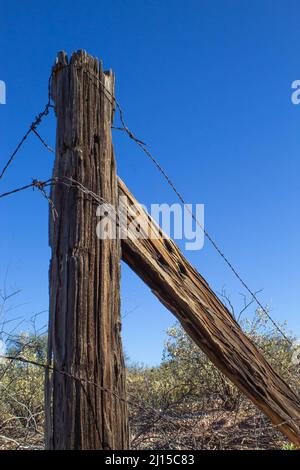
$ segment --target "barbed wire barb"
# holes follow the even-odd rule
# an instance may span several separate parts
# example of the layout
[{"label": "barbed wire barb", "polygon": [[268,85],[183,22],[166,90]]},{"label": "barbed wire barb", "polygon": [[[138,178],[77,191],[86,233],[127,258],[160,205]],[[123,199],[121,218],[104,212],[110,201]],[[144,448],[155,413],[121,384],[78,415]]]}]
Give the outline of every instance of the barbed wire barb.
[{"label": "barbed wire barb", "polygon": [[54,107],[53,106],[50,101],[50,99],[48,96],[48,101],[44,108],[45,109],[38,114],[28,130],[22,138],[15,149],[12,153],[8,159],[7,163],[4,166],[0,174],[0,180],[1,180],[16,156],[22,146],[32,132],[33,132],[39,137],[38,133],[36,132],[36,128],[39,126],[43,119],[43,118],[49,114],[49,110]]},{"label": "barbed wire barb", "polygon": [[[51,103],[51,86],[53,75],[63,69],[73,67],[84,70],[88,76],[93,78],[99,82],[106,96],[110,103],[115,105],[118,110],[122,127],[113,127],[113,129],[125,132],[131,140],[136,143],[154,164],[180,201],[185,207],[197,225],[202,231],[213,247],[245,289],[250,295],[276,329],[291,346],[292,343],[277,322],[272,318],[270,314],[258,298],[256,294],[248,285],[210,234],[199,221],[187,204],[182,194],[177,188],[165,170],[157,159],[148,149],[143,141],[137,138],[125,123],[124,113],[120,104],[115,97],[99,77],[90,71],[74,64],[69,64],[64,66],[54,68],[51,73],[48,82],[48,101],[44,109],[35,119],[30,128],[24,136],[8,160],[0,175],[0,181],[19,150],[31,132],[34,132],[44,146],[49,150],[54,153],[53,149],[51,149],[42,137],[37,133],[36,129],[39,125],[44,117],[49,113],[49,109],[54,107]],[[1,193],[0,198],[8,196],[37,185],[33,183],[2,194]],[[43,182],[43,189],[50,180]],[[84,191],[89,191],[86,187]]]}]

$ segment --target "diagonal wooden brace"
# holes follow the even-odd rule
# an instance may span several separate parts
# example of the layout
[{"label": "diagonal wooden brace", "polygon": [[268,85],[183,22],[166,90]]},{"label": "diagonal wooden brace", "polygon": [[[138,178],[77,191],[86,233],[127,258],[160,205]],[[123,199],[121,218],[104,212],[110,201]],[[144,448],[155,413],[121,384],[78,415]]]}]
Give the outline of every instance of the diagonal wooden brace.
[{"label": "diagonal wooden brace", "polygon": [[[217,367],[221,371],[252,401],[291,442],[300,448],[300,399],[275,371],[254,344],[243,332],[237,323],[203,278],[184,257],[175,243],[163,233],[154,220],[141,207],[122,181],[118,178],[119,195],[127,199],[127,209],[124,213],[127,219],[127,238],[122,239],[122,258],[150,288],[158,298],[177,318],[187,333]],[[156,238],[138,238],[136,229],[131,222],[137,214],[132,205],[139,208],[139,224],[146,233],[150,231]]]}]

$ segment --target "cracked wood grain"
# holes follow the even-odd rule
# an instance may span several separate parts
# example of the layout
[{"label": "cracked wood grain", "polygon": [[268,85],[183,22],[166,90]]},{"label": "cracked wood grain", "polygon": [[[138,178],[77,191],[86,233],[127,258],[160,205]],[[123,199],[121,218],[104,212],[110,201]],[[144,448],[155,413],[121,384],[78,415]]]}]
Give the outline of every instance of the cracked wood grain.
[{"label": "cracked wood grain", "polygon": [[[128,237],[122,240],[122,258],[149,287],[158,298],[178,319],[186,332],[218,368],[266,415],[291,442],[300,448],[300,399],[276,372],[252,342],[243,332],[238,324],[204,279],[185,258],[175,243],[163,233],[156,223],[141,207],[122,181],[118,178],[119,195],[127,199],[127,212],[123,218],[127,217]],[[131,222],[135,218],[136,211],[132,209],[132,205],[139,208],[139,232]],[[137,234],[147,234],[151,230],[157,239],[138,238]]]},{"label": "cracked wood grain", "polygon": [[[62,185],[53,185],[51,197],[59,216],[54,222],[50,216],[50,244],[52,252],[50,271],[49,360],[55,368],[107,388],[122,398],[126,397],[125,369],[120,334],[120,240],[99,240],[96,236],[96,203],[92,203],[78,188],[69,189]],[[53,71],[52,93],[57,117],[56,157],[53,178],[72,178],[112,204],[117,207],[117,181],[111,131],[114,110],[99,81],[91,80],[87,70],[98,78],[113,95],[114,91],[114,77],[112,72],[103,72],[101,63],[84,52],[80,51],[73,54],[69,62],[65,53],[60,53]],[[125,403],[112,394],[99,390],[95,386],[74,380],[68,376],[53,372],[53,377],[46,377],[46,441],[48,449],[127,449],[129,444],[127,408]]]}]

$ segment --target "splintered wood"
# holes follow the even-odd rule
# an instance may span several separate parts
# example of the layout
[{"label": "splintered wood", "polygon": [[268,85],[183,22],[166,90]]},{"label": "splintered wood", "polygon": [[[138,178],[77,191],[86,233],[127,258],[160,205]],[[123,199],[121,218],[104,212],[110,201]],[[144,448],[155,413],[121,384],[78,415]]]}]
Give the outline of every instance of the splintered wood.
[{"label": "splintered wood", "polygon": [[[122,258],[149,287],[158,298],[177,318],[187,333],[217,367],[221,371],[263,412],[268,416],[274,425],[298,447],[300,446],[300,399],[279,376],[252,342],[243,332],[232,316],[203,278],[184,257],[175,243],[163,233],[154,220],[141,207],[122,181],[118,178],[119,194],[127,202],[127,238],[122,239]],[[139,225],[144,232],[154,234],[153,238],[137,236],[136,228],[132,222],[136,215],[136,209],[139,205]]]},{"label": "splintered wood", "polygon": [[[120,333],[120,267],[121,247],[119,238],[100,240],[96,237],[97,207],[100,198],[118,211],[118,195],[126,199],[125,224],[129,230],[122,242],[122,258],[143,280],[158,298],[178,319],[187,333],[212,361],[296,446],[300,447],[300,399],[274,370],[240,327],[200,274],[186,260],[175,243],[168,238],[138,203],[122,181],[117,179],[111,133],[114,108],[114,78],[112,73],[103,72],[101,63],[81,50],[68,60],[65,53],[60,53],[52,74],[52,92],[57,118],[56,156],[53,177],[58,184],[53,184],[51,198],[57,214],[55,220],[50,216],[50,243],[52,254],[50,269],[50,309],[48,362],[55,370],[46,374],[46,441],[48,449],[127,449],[129,445],[128,417],[127,412],[125,370]],[[140,232],[148,228],[156,237],[141,238],[131,223],[137,214],[133,206],[139,207]],[[66,181],[76,181],[76,185],[60,184]]]},{"label": "splintered wood", "polygon": [[[57,220],[50,219],[50,242],[52,253],[50,278],[49,362],[53,362],[53,367],[71,376],[56,373],[46,379],[46,435],[47,447],[51,449],[128,449],[129,440],[126,399],[125,371],[120,334],[120,240],[99,240],[96,236],[96,204],[79,189],[63,184],[55,184],[52,190],[51,198],[58,214]],[[114,77],[112,73],[103,72],[101,63],[84,52],[73,53],[69,62],[64,52],[59,55],[53,71],[52,93],[57,117],[57,132],[56,157],[53,178],[64,181],[74,180],[116,207],[117,203],[117,182],[111,134],[113,111]],[[107,96],[101,82],[111,95]],[[70,375],[83,379],[77,381]]]}]

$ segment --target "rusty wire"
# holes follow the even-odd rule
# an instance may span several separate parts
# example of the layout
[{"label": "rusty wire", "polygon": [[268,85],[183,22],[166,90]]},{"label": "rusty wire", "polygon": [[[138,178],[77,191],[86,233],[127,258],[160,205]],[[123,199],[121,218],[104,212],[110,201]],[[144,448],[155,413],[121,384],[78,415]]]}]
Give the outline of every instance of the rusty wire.
[{"label": "rusty wire", "polygon": [[[150,159],[167,182],[180,201],[187,209],[195,222],[201,229],[216,251],[223,259],[233,273],[277,330],[289,344],[293,344],[290,340],[258,299],[256,293],[251,290],[238,272],[207,231],[188,207],[183,196],[178,190],[170,177],[157,159],[148,149],[146,143],[139,139],[135,135],[126,125],[123,111],[119,103],[98,76],[88,70],[84,70],[88,75],[98,81],[101,85],[106,97],[115,105],[118,110],[122,127],[111,127],[115,130],[121,131],[126,133],[130,139],[134,141]],[[64,185],[70,188],[76,188],[86,194],[99,203],[105,202],[102,198],[90,190],[74,179],[65,177],[61,179],[57,178],[53,178],[43,181],[35,179],[29,184],[19,187],[7,192],[0,194],[0,199],[28,189],[38,189],[47,200],[51,208],[53,219],[57,218],[57,212],[51,199],[46,191],[47,187],[58,184]],[[49,115],[49,110],[54,107],[51,103],[51,83],[53,71],[48,82],[48,101],[44,109],[37,116],[26,133],[20,141],[8,160],[1,172],[0,181],[13,161],[16,155],[30,134],[34,133],[46,149],[52,153],[56,153],[54,151],[38,133],[37,128],[40,124],[45,116]],[[145,410],[146,408],[118,395],[113,391],[88,380],[73,375],[67,372],[59,370],[52,366],[33,361],[28,360],[22,357],[4,356],[0,356],[2,358],[11,361],[17,361],[44,368],[68,377],[80,382],[95,386],[104,392],[111,394],[121,401],[135,407],[139,407]],[[291,419],[269,427],[276,428],[291,422],[295,423],[296,419]],[[167,419],[164,415],[151,407],[151,411],[156,413],[162,419]],[[71,64],[62,68],[65,68],[77,65]]]},{"label": "rusty wire", "polygon": [[[269,320],[286,341],[291,345],[293,344],[282,329],[269,313],[258,298],[256,294],[248,285],[231,262],[208,232],[199,221],[187,204],[181,192],[178,190],[170,177],[157,159],[148,149],[146,145],[143,141],[136,137],[134,133],[130,130],[126,124],[123,111],[121,106],[111,91],[107,89],[104,82],[97,75],[86,69],[81,65],[69,64],[53,69],[48,81],[48,101],[44,110],[37,117],[8,160],[0,175],[1,180],[13,160],[15,156],[31,132],[34,132],[45,147],[54,154],[53,150],[37,132],[36,129],[44,117],[49,113],[49,109],[54,107],[51,103],[51,85],[53,74],[67,68],[74,67],[78,69],[82,69],[89,76],[99,82],[107,99],[109,99],[110,103],[115,105],[118,110],[122,127],[114,127],[114,129],[125,132],[131,140],[135,142],[150,159],[167,182],[180,201],[186,208],[199,228],[201,229],[206,237],[242,285],[251,296]],[[46,198],[48,198],[43,189],[54,179],[45,181],[40,188],[34,181],[30,184],[2,194],[0,196],[2,198],[18,192],[22,191],[31,187],[36,187],[41,190]],[[53,215],[54,209],[51,202]],[[89,191],[86,187],[84,191]]]},{"label": "rusty wire", "polygon": [[142,405],[131,400],[127,398],[121,396],[112,390],[108,388],[89,380],[59,369],[51,365],[42,363],[37,361],[27,359],[22,356],[18,355],[13,356],[5,355],[0,355],[0,359],[10,361],[10,363],[14,362],[18,362],[42,368],[46,371],[58,374],[64,376],[80,383],[93,386],[98,389],[105,393],[109,394],[113,396],[120,401],[135,408],[139,408],[143,411],[150,411],[157,416],[157,420],[161,419],[169,423],[171,417],[163,414],[164,410],[157,411],[155,408],[147,404]]},{"label": "rusty wire", "polygon": [[4,166],[0,174],[0,180],[1,180],[6,172],[13,161],[18,152],[24,143],[32,132],[40,138],[38,132],[37,134],[36,129],[40,124],[45,116],[47,116],[49,113],[50,108],[54,108],[53,107],[49,100],[43,111],[40,112],[30,126],[28,130],[20,141],[15,149],[8,159],[7,163]]},{"label": "rusty wire", "polygon": [[37,128],[41,123],[44,117],[46,117],[49,113],[50,109],[55,107],[51,103],[51,90],[52,72],[48,80],[48,96],[47,102],[43,110],[36,116],[34,120],[25,134],[21,139],[17,145],[15,149],[9,157],[0,174],[0,180],[1,180],[11,164],[15,158],[17,154],[31,133],[34,133],[47,149],[53,153],[54,153],[53,149],[49,146],[46,143],[42,138],[37,131]]},{"label": "rusty wire", "polygon": [[[187,204],[181,192],[180,193],[166,171],[158,160],[147,148],[147,146],[143,141],[136,137],[126,124],[122,107],[113,94],[107,88],[99,76],[86,69],[81,65],[79,66],[75,64],[69,64],[55,70],[59,71],[59,70],[72,67],[84,70],[89,77],[92,77],[99,82],[102,87],[104,92],[110,101],[111,105],[113,102],[118,110],[122,127],[113,127],[113,129],[125,132],[131,140],[135,142],[150,159],[167,182],[180,201],[185,207],[197,225],[202,231],[214,248],[242,285],[251,296],[259,307],[276,329],[289,344],[292,345],[292,343],[282,329],[269,313],[258,298],[255,292],[251,289],[238,272],[229,259],[223,252],[209,233],[199,221]],[[51,82],[53,71],[52,72],[49,79],[49,83]]]},{"label": "rusty wire", "polygon": [[[135,407],[139,407],[144,410],[149,409],[157,414],[157,410],[152,407],[148,405],[145,407],[137,404],[119,395],[112,390],[106,387],[104,387],[94,382],[72,374],[66,371],[63,371],[53,366],[36,361],[24,358],[23,356],[12,356],[0,355],[0,359],[8,360],[12,362],[15,361],[31,365],[42,368],[49,371],[55,372],[59,374],[75,380],[88,385],[91,385],[101,390],[114,396],[119,400],[128,404]],[[265,427],[267,428],[265,429],[278,428],[282,426],[291,422],[296,423],[296,421],[300,421],[300,418],[288,418],[290,419],[281,422],[275,425],[273,423]],[[163,418],[163,415],[160,416]]]}]

